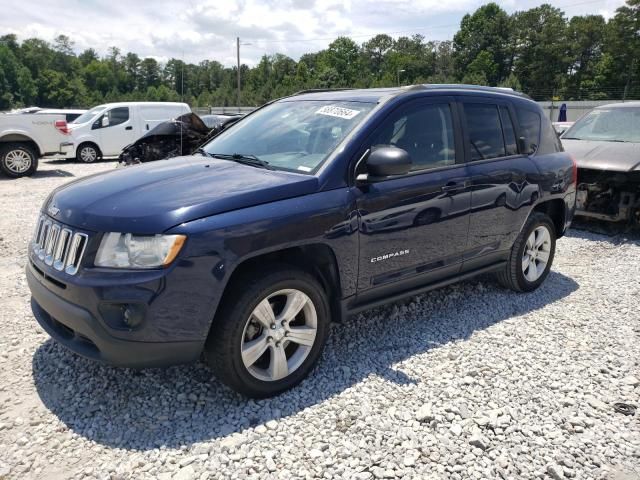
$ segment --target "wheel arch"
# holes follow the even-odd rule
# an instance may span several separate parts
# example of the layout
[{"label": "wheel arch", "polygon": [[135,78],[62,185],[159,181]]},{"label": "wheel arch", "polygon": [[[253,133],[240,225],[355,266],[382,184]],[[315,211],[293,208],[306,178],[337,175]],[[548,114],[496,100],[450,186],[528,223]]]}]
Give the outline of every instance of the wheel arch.
[{"label": "wheel arch", "polygon": [[75,148],[76,152],[77,153],[80,148],[85,145],[90,145],[94,147],[98,153],[98,155],[102,155],[102,152],[100,146],[92,139],[86,139],[84,140],[80,140]]},{"label": "wheel arch", "polygon": [[42,156],[43,154],[42,150],[37,142],[33,139],[27,135],[22,133],[16,132],[7,133],[0,137],[0,144],[11,143],[16,143],[25,144],[33,148],[38,156]]},{"label": "wheel arch", "polygon": [[334,321],[341,321],[341,315],[340,302],[342,290],[337,259],[333,249],[326,244],[315,243],[282,249],[256,255],[242,261],[233,269],[226,283],[218,304],[218,308],[230,290],[241,277],[251,272],[263,270],[265,265],[271,263],[287,264],[305,271],[316,278],[326,292],[331,311],[331,316]]},{"label": "wheel arch", "polygon": [[553,222],[555,228],[556,238],[560,238],[564,235],[565,217],[565,202],[561,199],[550,199],[539,203],[534,207],[533,211],[543,213],[549,216]]}]

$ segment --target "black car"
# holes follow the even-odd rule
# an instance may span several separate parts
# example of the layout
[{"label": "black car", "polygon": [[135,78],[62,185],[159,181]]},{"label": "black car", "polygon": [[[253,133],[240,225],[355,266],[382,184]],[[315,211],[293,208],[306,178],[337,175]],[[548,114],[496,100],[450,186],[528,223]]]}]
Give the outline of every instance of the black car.
[{"label": "black car", "polygon": [[73,182],[55,190],[42,207],[26,270],[35,317],[50,335],[76,353],[114,365],[134,367],[162,366],[194,361],[204,354],[220,381],[249,396],[271,396],[298,384],[313,368],[327,339],[329,322],[345,320],[350,314],[487,272],[494,272],[501,284],[519,293],[534,290],[545,280],[553,262],[556,240],[566,232],[575,211],[576,166],[564,151],[540,107],[525,96],[500,89],[454,85],[421,85],[408,88],[305,92],[267,104],[216,136],[196,155],[117,170]]},{"label": "black car", "polygon": [[119,165],[129,165],[142,163],[185,155],[189,155],[195,152],[199,146],[211,139],[230,125],[241,119],[243,115],[205,115],[201,117],[194,113],[188,113],[171,120],[161,123],[146,133],[133,143],[124,147],[119,157]]}]

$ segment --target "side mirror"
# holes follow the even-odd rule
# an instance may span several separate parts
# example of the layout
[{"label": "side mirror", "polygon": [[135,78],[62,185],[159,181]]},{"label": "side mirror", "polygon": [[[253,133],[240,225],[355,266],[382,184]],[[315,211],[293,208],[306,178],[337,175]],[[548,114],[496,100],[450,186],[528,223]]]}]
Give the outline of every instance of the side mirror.
[{"label": "side mirror", "polygon": [[396,147],[388,146],[374,148],[366,159],[367,174],[359,175],[358,181],[379,181],[391,176],[408,174],[411,169],[412,163],[409,153],[404,150]]},{"label": "side mirror", "polygon": [[102,128],[110,126],[109,125],[109,119],[107,115],[104,115],[102,118],[101,123]]}]

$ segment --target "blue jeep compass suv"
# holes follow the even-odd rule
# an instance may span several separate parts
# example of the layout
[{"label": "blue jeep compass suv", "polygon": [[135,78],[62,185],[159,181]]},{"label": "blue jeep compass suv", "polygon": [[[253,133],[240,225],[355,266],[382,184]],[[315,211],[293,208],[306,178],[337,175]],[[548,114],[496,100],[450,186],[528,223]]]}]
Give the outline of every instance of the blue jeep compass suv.
[{"label": "blue jeep compass suv", "polygon": [[56,189],[45,202],[30,247],[26,272],[37,322],[56,340],[78,354],[117,366],[150,367],[196,361],[203,353],[219,380],[254,398],[274,395],[297,384],[309,373],[321,354],[331,320],[340,320],[354,312],[491,271],[504,286],[519,292],[535,290],[545,279],[552,264],[556,239],[566,232],[575,209],[576,168],[538,105],[523,95],[502,89],[454,85],[422,85],[405,88],[358,90],[307,91],[263,106],[203,146],[198,155],[151,163],[88,177]]}]

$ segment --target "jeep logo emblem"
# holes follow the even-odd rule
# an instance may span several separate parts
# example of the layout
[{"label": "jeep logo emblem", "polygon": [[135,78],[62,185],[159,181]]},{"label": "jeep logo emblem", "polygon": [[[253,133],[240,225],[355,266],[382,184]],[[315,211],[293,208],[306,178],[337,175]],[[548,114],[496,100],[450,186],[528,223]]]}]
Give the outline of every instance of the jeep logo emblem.
[{"label": "jeep logo emblem", "polygon": [[50,216],[55,217],[60,211],[60,210],[55,204],[51,204],[53,205],[49,206],[47,212]]}]

